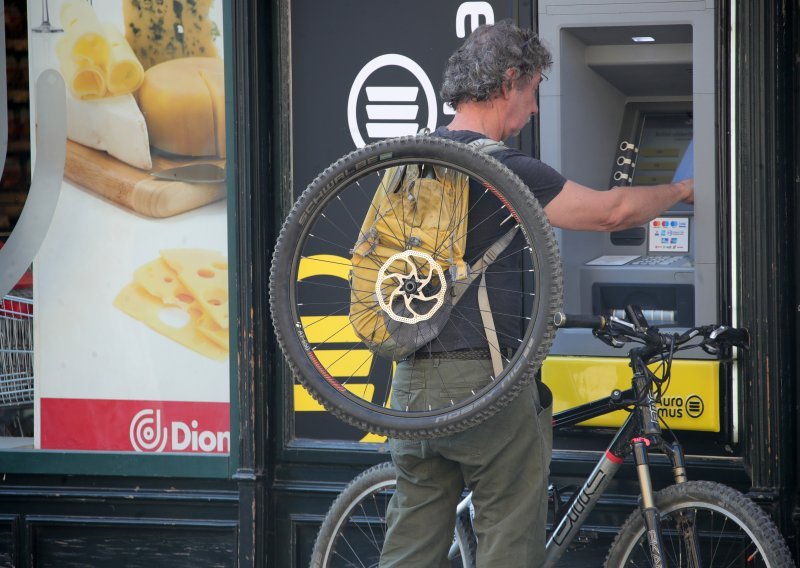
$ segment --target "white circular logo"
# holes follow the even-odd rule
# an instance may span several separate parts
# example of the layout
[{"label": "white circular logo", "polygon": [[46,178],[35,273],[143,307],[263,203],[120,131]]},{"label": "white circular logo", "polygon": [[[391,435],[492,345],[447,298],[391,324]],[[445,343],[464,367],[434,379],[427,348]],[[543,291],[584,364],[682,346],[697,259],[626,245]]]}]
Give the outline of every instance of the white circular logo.
[{"label": "white circular logo", "polygon": [[[425,94],[428,116],[424,126],[432,130],[436,128],[437,118],[437,105],[433,86],[425,72],[416,62],[405,56],[397,54],[387,54],[376,57],[366,64],[357,75],[349,93],[347,113],[350,132],[356,147],[366,146],[357,117],[357,104],[363,86],[367,97],[366,113],[368,121],[364,126],[368,137],[377,139],[416,134],[420,129],[420,109],[416,101],[420,86]],[[375,86],[365,86],[366,81],[373,73],[387,66],[398,66],[409,72],[416,78],[417,84],[409,85]]]},{"label": "white circular logo", "polygon": [[160,452],[164,450],[168,440],[168,430],[165,425],[162,429],[161,422],[161,410],[144,409],[135,415],[132,420],[130,426],[130,441],[134,449],[139,452],[148,451]]}]

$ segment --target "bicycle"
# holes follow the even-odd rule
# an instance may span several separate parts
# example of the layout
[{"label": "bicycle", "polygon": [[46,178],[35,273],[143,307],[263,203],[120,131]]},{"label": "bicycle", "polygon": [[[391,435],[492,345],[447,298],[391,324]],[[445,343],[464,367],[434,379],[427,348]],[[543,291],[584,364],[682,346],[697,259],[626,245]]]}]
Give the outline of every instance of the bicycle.
[{"label": "bicycle", "polygon": [[[450,434],[481,422],[509,403],[535,374],[551,345],[555,331],[551,318],[561,306],[563,287],[559,253],[555,236],[542,209],[525,184],[500,162],[470,146],[431,136],[421,135],[384,140],[357,150],[338,160],[312,181],[293,206],[276,241],[270,275],[270,307],[275,334],[292,374],[318,402],[334,415],[360,429],[397,438],[422,438]],[[421,412],[391,408],[388,403],[392,358],[381,355],[375,344],[357,337],[352,321],[369,311],[377,312],[381,326],[396,329],[391,335],[429,338],[434,352],[447,351],[431,330],[434,319],[454,321],[455,334],[484,333],[483,315],[488,311],[453,298],[462,273],[453,274],[442,257],[444,245],[453,241],[457,228],[468,223],[472,226],[501,233],[516,231],[514,238],[486,270],[486,294],[513,296],[520,309],[493,314],[502,348],[492,350],[503,359],[487,384],[466,398],[452,394],[450,402]],[[424,230],[437,238],[426,241],[416,226],[391,236],[404,250],[387,258],[378,254],[389,246],[381,243],[366,252],[356,268],[353,248],[365,236],[361,227],[367,213],[382,216],[372,198],[386,184],[398,167],[429,173],[462,174],[470,179],[467,214]],[[365,288],[358,270],[371,270],[375,282],[363,295],[372,299],[354,302],[350,292]],[[393,195],[405,191],[404,202],[420,199],[424,191],[405,179]],[[470,275],[487,253],[487,249],[470,250],[472,240],[465,239]],[[442,391],[455,387],[441,380]],[[497,283],[513,280],[507,287]]]},{"label": "bicycle", "polygon": [[[639,308],[628,305],[625,318],[556,315],[556,326],[591,328],[597,338],[618,349],[631,342],[641,345],[628,351],[632,372],[631,389],[613,391],[608,397],[557,413],[552,420],[556,429],[625,408],[630,412],[581,488],[562,504],[557,491],[551,485],[551,500],[554,510],[552,527],[547,537],[545,567],[553,567],[567,550],[628,455],[633,456],[641,492],[639,507],[628,516],[606,555],[605,566],[615,568],[626,566],[703,567],[738,566],[794,567],[792,556],[777,527],[762,509],[740,492],[718,482],[688,481],[682,447],[672,432],[672,441],[665,440],[658,411],[660,399],[669,384],[671,361],[676,352],[698,347],[711,354],[726,353],[732,347],[748,348],[749,337],[746,331],[725,326],[698,326],[681,333],[666,333],[648,325]],[[389,461],[370,468],[353,480],[334,502],[323,523],[314,546],[311,567],[318,568],[346,566],[377,566],[383,539],[383,515],[394,485],[394,468]],[[457,507],[456,533],[450,551],[451,562],[466,568],[475,566],[475,544],[470,522],[470,494]],[[654,492],[648,465],[648,453],[656,450],[666,455],[672,465],[674,484]]]}]

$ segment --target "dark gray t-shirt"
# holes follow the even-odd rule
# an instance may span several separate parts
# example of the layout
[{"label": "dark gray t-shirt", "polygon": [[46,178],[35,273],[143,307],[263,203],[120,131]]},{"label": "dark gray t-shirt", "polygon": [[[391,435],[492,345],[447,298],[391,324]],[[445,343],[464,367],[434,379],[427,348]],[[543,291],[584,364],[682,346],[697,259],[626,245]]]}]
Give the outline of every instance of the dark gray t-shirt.
[{"label": "dark gray t-shirt", "polygon": [[[489,299],[500,344],[504,347],[516,348],[519,344],[522,320],[519,316],[522,312],[522,249],[525,245],[522,235],[518,234],[507,248],[487,270],[486,277]],[[470,197],[465,260],[471,264],[481,258],[486,250],[509,230],[508,222],[501,226],[498,214],[501,202],[491,194],[486,194],[483,186],[474,180],[470,186]],[[476,280],[453,309],[450,319],[438,337],[422,350],[438,352],[469,348],[486,349],[487,345],[477,300],[477,288],[480,278]],[[513,148],[506,148],[491,155],[516,173],[529,188],[543,207],[559,194],[567,180],[551,167]],[[486,136],[472,131],[451,131],[441,126],[431,134],[463,143],[468,143]]]}]

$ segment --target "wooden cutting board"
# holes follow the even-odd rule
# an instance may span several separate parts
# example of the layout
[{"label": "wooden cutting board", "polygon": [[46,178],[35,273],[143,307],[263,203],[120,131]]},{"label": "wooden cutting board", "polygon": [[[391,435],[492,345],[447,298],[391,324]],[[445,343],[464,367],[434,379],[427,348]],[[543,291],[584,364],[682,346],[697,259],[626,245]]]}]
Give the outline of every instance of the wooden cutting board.
[{"label": "wooden cutting board", "polygon": [[[139,169],[120,161],[104,152],[92,149],[72,141],[68,139],[65,178],[133,211],[149,217],[159,218],[168,217],[194,209],[224,198],[226,191],[226,183],[191,183],[179,181],[155,179],[148,171]],[[176,160],[157,155],[152,155],[153,171],[158,171],[166,168],[200,162],[213,162],[224,166],[224,160]]]}]

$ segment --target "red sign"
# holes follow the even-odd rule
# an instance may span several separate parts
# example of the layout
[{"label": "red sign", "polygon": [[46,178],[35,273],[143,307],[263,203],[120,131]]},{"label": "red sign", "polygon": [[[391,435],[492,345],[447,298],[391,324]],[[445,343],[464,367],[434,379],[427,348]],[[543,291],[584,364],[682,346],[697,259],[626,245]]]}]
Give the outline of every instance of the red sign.
[{"label": "red sign", "polygon": [[102,451],[230,453],[230,403],[85,399],[41,398],[41,449],[52,449]]}]

